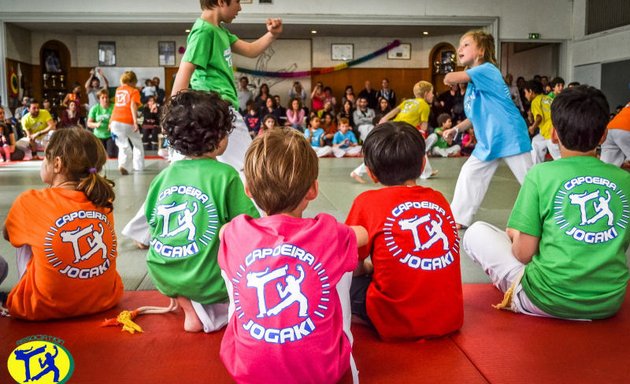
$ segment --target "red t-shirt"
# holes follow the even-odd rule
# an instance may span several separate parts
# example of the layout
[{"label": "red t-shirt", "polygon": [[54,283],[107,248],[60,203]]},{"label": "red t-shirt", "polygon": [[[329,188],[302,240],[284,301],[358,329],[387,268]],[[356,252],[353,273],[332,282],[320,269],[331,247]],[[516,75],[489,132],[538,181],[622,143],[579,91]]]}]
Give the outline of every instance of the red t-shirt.
[{"label": "red t-shirt", "polygon": [[29,245],[33,254],[24,274],[8,296],[7,307],[11,316],[32,320],[41,320],[71,317],[99,312],[117,305],[123,293],[123,284],[116,269],[117,247],[112,213],[94,206],[82,192],[57,188],[50,188],[42,190],[31,190],[20,194],[11,207],[5,224],[11,243],[14,247]]},{"label": "red t-shirt", "polygon": [[347,225],[361,225],[367,229],[369,237],[368,244],[359,249],[359,256],[364,259],[371,254],[374,270],[372,281],[367,291],[366,302],[368,316],[383,339],[390,340],[441,336],[459,329],[463,322],[463,306],[459,251],[459,239],[449,204],[441,194],[429,188],[419,187],[395,186],[364,192],[356,198],[346,221]]}]

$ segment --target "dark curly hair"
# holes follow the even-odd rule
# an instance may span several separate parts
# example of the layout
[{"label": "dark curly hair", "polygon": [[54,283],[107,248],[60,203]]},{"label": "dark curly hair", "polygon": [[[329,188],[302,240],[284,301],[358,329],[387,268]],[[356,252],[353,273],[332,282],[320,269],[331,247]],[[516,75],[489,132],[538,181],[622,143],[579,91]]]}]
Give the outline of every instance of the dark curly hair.
[{"label": "dark curly hair", "polygon": [[217,149],[221,141],[232,131],[234,116],[230,108],[230,103],[224,100],[215,92],[184,90],[169,99],[162,111],[160,122],[163,131],[166,135],[172,147],[183,155],[191,157],[198,157]]}]

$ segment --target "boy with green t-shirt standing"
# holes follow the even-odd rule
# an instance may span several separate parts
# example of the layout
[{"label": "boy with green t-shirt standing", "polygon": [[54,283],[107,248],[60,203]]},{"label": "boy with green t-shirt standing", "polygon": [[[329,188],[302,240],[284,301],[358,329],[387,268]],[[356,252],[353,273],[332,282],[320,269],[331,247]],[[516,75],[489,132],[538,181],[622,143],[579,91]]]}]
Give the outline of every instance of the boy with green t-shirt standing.
[{"label": "boy with green t-shirt standing", "polygon": [[241,9],[240,2],[236,0],[200,0],[202,14],[195,22],[188,37],[186,51],[179,67],[173,86],[172,96],[183,89],[190,88],[195,90],[212,91],[219,93],[223,99],[231,103],[236,118],[233,125],[234,129],[230,135],[229,143],[225,153],[219,159],[233,166],[239,171],[243,169],[245,152],[252,141],[242,117],[238,112],[238,95],[232,69],[232,52],[251,58],[257,57],[282,33],[282,19],[266,19],[267,33],[252,43],[241,40],[228,31],[224,24],[231,23]]},{"label": "boy with green t-shirt standing", "polygon": [[109,95],[107,89],[102,89],[96,94],[99,102],[91,108],[88,114],[87,127],[91,129],[96,137],[101,141],[110,158],[116,158],[118,154],[118,149],[114,141],[111,136],[111,133],[108,127],[113,108],[109,101]]},{"label": "boy with green t-shirt standing", "polygon": [[599,319],[613,316],[623,303],[629,276],[626,254],[630,240],[630,232],[627,228],[627,219],[630,214],[630,204],[627,196],[630,191],[630,177],[626,171],[600,161],[596,155],[596,148],[605,138],[609,109],[605,96],[593,87],[580,86],[561,92],[550,106],[553,125],[552,140],[560,145],[561,159],[533,166],[526,176],[508,222],[506,233],[486,223],[478,222],[469,227],[463,239],[463,246],[470,257],[481,265],[496,286],[506,294],[503,302],[496,307],[530,315],[571,319]]}]

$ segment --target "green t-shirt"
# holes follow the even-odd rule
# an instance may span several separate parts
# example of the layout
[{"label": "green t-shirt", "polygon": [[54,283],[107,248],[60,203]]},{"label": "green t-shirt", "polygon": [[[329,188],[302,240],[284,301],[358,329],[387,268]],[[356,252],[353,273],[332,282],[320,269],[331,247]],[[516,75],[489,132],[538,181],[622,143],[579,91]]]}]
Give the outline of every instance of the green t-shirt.
[{"label": "green t-shirt", "polygon": [[48,126],[48,121],[52,120],[52,117],[48,111],[44,109],[40,109],[37,117],[33,117],[29,112],[21,118],[21,125],[23,129],[31,134],[37,133],[47,128]]},{"label": "green t-shirt", "polygon": [[96,122],[100,122],[99,127],[94,129],[94,134],[97,138],[102,139],[106,139],[111,137],[111,134],[108,128],[109,122],[113,109],[113,105],[109,104],[108,108],[103,108],[99,103],[92,107],[89,112],[88,119],[92,119]]},{"label": "green t-shirt", "polygon": [[161,172],[152,182],[147,195],[145,214],[149,224],[151,236],[150,248],[147,254],[147,264],[149,273],[159,291],[170,297],[182,296],[203,304],[209,304],[228,301],[228,296],[217,260],[219,245],[219,229],[239,214],[246,214],[252,217],[260,217],[251,200],[245,194],[243,185],[236,170],[229,165],[210,159],[179,160]]},{"label": "green t-shirt", "polygon": [[195,90],[214,91],[218,93],[226,100],[231,102],[234,107],[238,110],[238,97],[232,67],[232,56],[231,45],[238,40],[237,36],[229,32],[224,25],[216,26],[201,19],[197,19],[187,39],[186,51],[182,60],[194,64],[196,68],[193,73],[190,82],[191,88]]},{"label": "green t-shirt", "polygon": [[625,253],[630,243],[630,232],[627,228],[630,217],[630,205],[627,194],[630,190],[630,175],[619,168],[602,162],[595,157],[575,156],[537,165],[529,171],[521,188],[507,226],[540,238],[539,249],[528,264],[521,283],[529,299],[542,310],[552,315],[565,318],[606,318],[616,313],[624,300],[629,276]]},{"label": "green t-shirt", "polygon": [[444,129],[440,127],[435,129],[434,132],[437,136],[437,140],[435,144],[436,147],[445,149],[450,147],[449,146],[449,145],[442,135],[443,130]]}]

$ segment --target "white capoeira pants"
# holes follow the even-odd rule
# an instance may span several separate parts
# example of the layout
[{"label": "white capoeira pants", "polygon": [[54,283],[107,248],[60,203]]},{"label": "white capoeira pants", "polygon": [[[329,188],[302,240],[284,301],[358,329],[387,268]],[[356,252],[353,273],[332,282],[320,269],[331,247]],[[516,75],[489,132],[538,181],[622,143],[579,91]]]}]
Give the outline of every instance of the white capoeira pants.
[{"label": "white capoeira pants", "polygon": [[[118,161],[118,166],[127,170],[131,170],[140,171],[144,170],[144,145],[142,141],[142,136],[138,130],[134,130],[133,124],[129,124],[113,121],[110,124],[110,129],[115,138],[115,143],[119,150]],[[132,141],[133,149],[130,146],[129,141]]]},{"label": "white capoeira pants", "polygon": [[514,312],[541,317],[556,317],[546,313],[530,301],[523,289],[520,281],[524,272],[525,266],[512,255],[512,244],[506,232],[490,224],[479,221],[470,226],[463,236],[463,248],[470,258],[482,267],[484,271],[490,278],[492,282],[503,294],[511,287],[515,286],[509,309]]},{"label": "white capoeira pants", "polygon": [[[472,218],[479,208],[484,198],[491,180],[499,164],[500,159],[496,159],[488,161],[483,161],[478,159],[472,155],[464,164],[461,169],[455,188],[454,195],[451,205],[452,210],[456,223],[465,226],[469,226],[472,222]],[[506,163],[520,184],[523,183],[527,171],[531,168],[532,164],[531,154],[528,152],[503,158]]]},{"label": "white capoeira pants", "polygon": [[357,156],[361,153],[362,147],[363,146],[356,146],[344,148],[337,147],[333,147],[333,153],[336,158],[341,158],[345,156]]},{"label": "white capoeira pants", "polygon": [[617,166],[621,166],[625,161],[630,160],[630,131],[621,129],[607,129],[607,136],[601,147],[601,155],[600,159],[604,162],[616,165]]},{"label": "white capoeira pants", "polygon": [[[217,159],[234,167],[242,176],[242,171],[244,167],[245,154],[252,140],[241,114],[231,107],[235,117],[233,129],[229,136],[227,148],[223,155],[219,156]],[[148,223],[145,214],[145,204],[143,203],[137,213],[123,229],[121,233],[125,236],[143,244],[148,245],[150,241],[150,235]],[[186,157],[179,154],[172,157],[172,161],[182,160]]]},{"label": "white capoeira pants", "polygon": [[547,151],[552,157],[555,161],[561,157],[559,146],[558,144],[554,144],[550,139],[545,139],[542,135],[538,134],[532,138],[532,152],[531,150],[533,164],[536,164],[544,162]]}]

